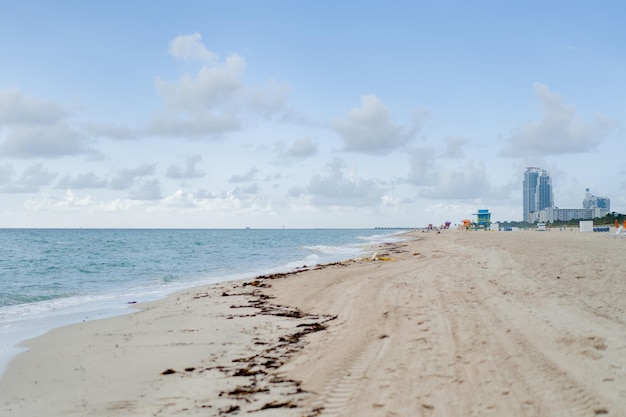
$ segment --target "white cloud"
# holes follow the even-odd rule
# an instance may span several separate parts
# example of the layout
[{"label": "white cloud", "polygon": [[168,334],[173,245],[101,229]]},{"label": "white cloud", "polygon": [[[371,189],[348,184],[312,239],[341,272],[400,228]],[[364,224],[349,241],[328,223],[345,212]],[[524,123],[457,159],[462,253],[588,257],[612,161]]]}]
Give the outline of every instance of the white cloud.
[{"label": "white cloud", "polygon": [[89,123],[91,122],[83,124],[82,128],[84,131],[97,137],[102,137],[121,140],[130,139],[135,139],[139,137],[139,132],[136,131],[128,127],[116,124]]},{"label": "white cloud", "polygon": [[289,195],[295,197],[303,193],[310,197],[314,205],[347,206],[373,206],[381,203],[383,192],[373,180],[360,179],[353,176],[348,176],[344,175],[345,163],[342,159],[335,158],[329,166],[329,172],[327,176],[317,175],[313,176],[306,187],[302,188],[293,188],[289,190]]},{"label": "white cloud", "polygon": [[105,213],[110,214],[123,211],[124,216],[131,215],[146,218],[145,212],[156,213],[175,213],[210,212],[219,214],[230,213],[242,216],[253,214],[273,214],[271,205],[261,204],[250,195],[245,195],[243,200],[231,193],[225,193],[219,196],[214,193],[199,192],[195,193],[185,193],[181,190],[176,190],[171,194],[164,197],[160,195],[158,179],[146,182],[126,199],[117,199],[106,201],[94,201],[91,196],[80,197],[69,189],[63,196],[52,196],[48,194],[39,194],[27,200],[24,205],[28,211],[39,212],[73,212],[94,213]]},{"label": "white cloud", "polygon": [[198,114],[189,119],[181,119],[171,114],[163,113],[156,117],[151,124],[150,133],[160,136],[188,139],[208,138],[215,139],[219,138],[226,133],[236,131],[241,128],[240,121],[232,115],[228,114],[220,114],[216,115],[208,113]]},{"label": "white cloud", "polygon": [[177,208],[194,208],[196,205],[196,198],[190,193],[185,193],[179,189],[173,193],[164,197],[163,200],[163,204],[168,207]]},{"label": "white cloud", "polygon": [[135,182],[137,178],[155,175],[156,164],[149,164],[145,163],[135,168],[129,169],[128,168],[120,170],[115,176],[109,183],[109,187],[113,189],[127,189],[131,187]]},{"label": "white cloud", "polygon": [[211,62],[218,58],[217,56],[205,47],[201,40],[201,35],[197,32],[190,35],[184,35],[176,37],[170,42],[169,51],[173,56],[180,60],[187,61],[196,61]]},{"label": "white cloud", "polygon": [[302,158],[312,156],[317,153],[317,145],[312,139],[308,137],[304,137],[296,140],[292,143],[290,147],[285,150],[285,155],[291,158]]},{"label": "white cloud", "polygon": [[186,159],[184,167],[180,165],[170,165],[167,171],[166,175],[170,178],[176,179],[199,178],[205,176],[205,173],[197,168],[196,165],[202,161],[202,156],[197,154],[191,156]]},{"label": "white cloud", "polygon": [[484,164],[468,160],[462,168],[457,170],[452,170],[441,168],[438,174],[438,181],[435,185],[424,190],[420,194],[421,197],[433,199],[442,199],[457,200],[472,199],[489,196],[491,189]]},{"label": "white cloud", "polygon": [[463,138],[454,136],[455,137],[450,137],[445,140],[445,150],[443,154],[444,157],[456,158],[461,157],[465,154],[463,149],[469,142],[468,140]]},{"label": "white cloud", "polygon": [[318,152],[318,145],[314,140],[307,136],[294,140],[288,145],[281,141],[275,143],[273,147],[277,152],[278,155],[275,163],[281,165],[292,163],[316,155]]},{"label": "white cloud", "polygon": [[234,183],[249,182],[254,180],[259,171],[256,167],[252,167],[248,172],[242,175],[233,175],[229,178],[228,182],[230,183]]},{"label": "white cloud", "polygon": [[160,182],[158,179],[152,179],[146,181],[136,190],[130,193],[129,198],[133,200],[159,200],[162,198]]},{"label": "white cloud", "polygon": [[0,189],[0,193],[8,194],[19,193],[36,193],[40,191],[41,187],[47,186],[51,184],[58,174],[50,171],[41,163],[36,163],[25,168],[19,177],[14,181],[11,180],[14,172],[12,167],[7,165],[0,167],[0,178],[2,186]]},{"label": "white cloud", "polygon": [[110,213],[115,212],[122,212],[129,211],[135,208],[144,206],[145,202],[139,200],[123,199],[114,199],[116,200],[101,202],[96,208],[102,211]]},{"label": "white cloud", "polygon": [[85,139],[74,130],[64,124],[57,124],[48,126],[16,127],[9,132],[5,140],[0,146],[0,157],[11,157],[23,159],[36,158],[56,158],[66,156],[97,153],[92,149],[88,148],[85,144]]},{"label": "white cloud", "polygon": [[73,212],[84,211],[91,208],[93,204],[91,197],[88,196],[81,198],[77,196],[70,190],[68,190],[64,197],[60,198],[51,196],[45,194],[25,201],[25,208],[29,211],[68,211]]},{"label": "white cloud", "polygon": [[435,184],[438,180],[438,175],[435,164],[436,153],[432,148],[424,147],[417,147],[409,150],[410,162],[409,160],[410,171],[407,180],[410,184],[421,186]]},{"label": "white cloud", "polygon": [[269,118],[277,114],[281,114],[285,117],[289,117],[289,115],[285,113],[287,101],[291,90],[289,86],[285,85],[281,85],[271,80],[266,86],[250,89],[248,96],[248,105],[254,112],[263,116]]},{"label": "white cloud", "polygon": [[202,200],[204,199],[208,199],[210,200],[215,199],[219,197],[217,193],[214,191],[208,191],[204,189],[201,189],[196,192],[195,197]]},{"label": "white cloud", "polygon": [[224,62],[203,66],[195,77],[187,74],[174,83],[157,78],[155,82],[157,89],[165,99],[166,108],[155,116],[149,128],[149,132],[156,135],[193,138],[202,137],[216,138],[227,132],[241,129],[241,123],[238,118],[239,108],[239,92],[244,88],[240,78],[245,68],[245,60],[234,54],[228,57]]},{"label": "white cloud", "polygon": [[194,193],[186,193],[179,189],[164,198],[160,203],[163,207],[172,208],[183,208],[192,211],[212,211],[223,210],[227,211],[231,210],[234,206],[238,207],[242,206],[241,201],[232,193],[223,193],[219,195],[213,191],[208,193],[206,190],[199,190]]},{"label": "white cloud", "polygon": [[477,203],[474,201],[455,201],[451,202],[447,201],[434,201],[424,207],[424,212],[428,213],[429,217],[434,217],[442,220],[443,221],[450,221],[455,225],[461,222],[462,219],[472,219],[472,213],[475,213],[477,209]]},{"label": "white cloud", "polygon": [[404,127],[394,124],[389,110],[379,98],[372,94],[361,95],[361,106],[351,110],[347,118],[343,119],[335,119],[332,124],[333,130],[341,136],[344,144],[344,150],[349,151],[385,155],[397,148],[404,146],[414,138],[421,128],[421,121],[420,116],[416,116],[412,126]]},{"label": "white cloud", "polygon": [[16,89],[0,90],[0,141],[0,157],[9,157],[21,159],[42,158],[56,158],[75,155],[88,155],[92,157],[99,155],[96,151],[89,147],[85,136],[69,124],[67,119],[71,114],[58,105],[25,95]]},{"label": "white cloud", "polygon": [[586,122],[578,116],[575,108],[563,100],[561,96],[550,91],[546,85],[539,83],[534,83],[534,91],[540,106],[541,112],[541,120],[528,122],[522,125],[507,138],[505,146],[501,152],[502,156],[518,157],[542,155],[555,155],[573,153],[581,153],[594,150],[605,138],[611,131],[611,124],[604,120],[599,119],[593,122]]},{"label": "white cloud", "polygon": [[27,125],[25,126],[53,124],[67,117],[69,113],[58,105],[25,95],[17,89],[8,89],[4,90],[0,90],[0,126]]},{"label": "white cloud", "polygon": [[41,189],[39,186],[24,185],[17,183],[11,183],[13,184],[8,184],[0,186],[0,193],[5,194],[28,194],[39,193]]},{"label": "white cloud", "polygon": [[[154,207],[154,210],[165,211],[169,211],[173,210],[178,211],[183,210],[186,212],[211,212],[222,216],[226,214],[245,217],[252,215],[260,215],[275,214],[271,204],[262,201],[257,194],[258,188],[257,183],[249,187],[239,188],[232,192],[218,194],[201,190],[195,193],[185,193],[181,190],[178,190],[172,194],[167,196]],[[211,224],[220,224],[214,222]]]},{"label": "white cloud", "polygon": [[[209,51],[203,44],[199,32],[190,35],[180,36],[170,42],[170,53],[178,59],[201,62],[201,66],[196,74],[185,74],[176,81],[168,81],[157,77],[154,85],[164,100],[164,107],[156,113],[143,133],[158,136],[193,139],[217,139],[228,133],[241,130],[257,117],[302,123],[307,122],[306,118],[286,106],[291,87],[271,80],[264,85],[257,87],[248,86],[243,81],[243,75],[246,69],[246,61],[238,54],[231,54],[224,59]],[[133,133],[111,129],[100,129],[114,137],[125,137]]]},{"label": "white cloud", "polygon": [[[420,187],[418,197],[431,199],[462,200],[491,196],[495,191],[490,185],[484,163],[466,159],[464,166],[460,167],[450,162],[447,166],[436,160],[436,153],[432,148],[424,147],[410,149],[410,172],[407,178],[407,183]],[[506,196],[500,195],[496,198],[507,198]]]},{"label": "white cloud", "polygon": [[21,184],[25,185],[36,186],[49,185],[52,181],[58,174],[51,172],[41,163],[37,163],[26,168],[23,172],[19,181]]},{"label": "white cloud", "polygon": [[67,189],[85,189],[89,188],[94,189],[103,188],[107,186],[107,180],[100,178],[93,172],[89,172],[89,173],[77,175],[74,177],[68,175],[59,180],[58,185],[57,183],[56,188]]},{"label": "white cloud", "polygon": [[224,101],[230,100],[234,94],[242,88],[240,78],[245,68],[245,61],[237,55],[230,55],[225,62],[214,66],[205,66],[201,68],[195,78],[188,75],[183,76],[178,82],[173,83],[156,78],[156,89],[163,95],[169,108],[179,111],[185,111],[192,115],[206,111],[224,103]]},{"label": "white cloud", "polygon": [[12,165],[4,164],[5,165],[0,165],[0,185],[7,184],[11,182],[12,177],[14,173],[14,169]]},{"label": "white cloud", "polygon": [[247,186],[237,187],[232,191],[232,195],[239,199],[244,199],[250,196],[258,194],[260,192],[260,188],[258,184],[254,183]]}]

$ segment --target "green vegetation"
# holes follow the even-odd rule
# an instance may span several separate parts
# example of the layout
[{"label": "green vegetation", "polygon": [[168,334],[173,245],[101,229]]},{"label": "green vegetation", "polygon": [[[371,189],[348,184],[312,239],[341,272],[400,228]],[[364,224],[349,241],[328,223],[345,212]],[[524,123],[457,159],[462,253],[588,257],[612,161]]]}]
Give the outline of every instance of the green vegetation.
[{"label": "green vegetation", "polygon": [[509,228],[516,227],[521,229],[530,228],[534,228],[536,224],[523,221],[507,221],[503,222],[499,222],[499,226],[501,230],[504,228]]},{"label": "green vegetation", "polygon": [[[616,213],[618,212],[612,212],[605,216],[592,219],[595,225],[614,225],[616,220],[617,220],[621,226],[626,218],[626,214]],[[506,221],[499,223],[500,229],[510,227],[517,227],[522,229],[529,228],[535,228],[537,223],[531,223],[524,221]],[[548,227],[578,227],[580,219],[574,219],[569,221],[558,221],[550,222],[545,225]]]},{"label": "green vegetation", "polygon": [[[626,215],[614,212],[612,212],[603,217],[599,217],[592,219],[595,225],[614,225],[616,220],[618,221],[620,225],[621,225],[626,217]],[[551,227],[578,227],[580,219],[573,219],[569,221],[556,221],[548,224]]]}]

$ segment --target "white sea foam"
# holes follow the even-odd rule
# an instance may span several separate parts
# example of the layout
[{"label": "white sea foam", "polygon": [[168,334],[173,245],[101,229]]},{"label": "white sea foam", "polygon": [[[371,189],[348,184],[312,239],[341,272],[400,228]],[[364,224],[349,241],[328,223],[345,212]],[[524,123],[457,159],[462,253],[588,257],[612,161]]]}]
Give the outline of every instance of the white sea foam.
[{"label": "white sea foam", "polygon": [[304,248],[314,253],[322,254],[327,255],[348,256],[355,255],[361,252],[361,246],[357,245],[336,246],[324,245],[315,245],[313,246],[304,246]]},{"label": "white sea foam", "polygon": [[407,232],[403,230],[404,231],[397,231],[392,234],[376,234],[368,236],[357,236],[357,238],[365,241],[371,245],[384,243],[388,243],[399,242],[407,239],[401,235]]}]

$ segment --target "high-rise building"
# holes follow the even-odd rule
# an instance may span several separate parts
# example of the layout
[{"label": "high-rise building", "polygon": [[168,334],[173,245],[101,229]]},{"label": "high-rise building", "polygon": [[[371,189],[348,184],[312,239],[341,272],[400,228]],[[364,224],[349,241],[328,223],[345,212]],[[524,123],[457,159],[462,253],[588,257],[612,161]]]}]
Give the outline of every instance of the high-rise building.
[{"label": "high-rise building", "polygon": [[537,183],[538,175],[539,168],[528,167],[524,173],[523,188],[523,221],[531,221],[531,213],[534,213],[536,209],[535,197],[536,193],[535,192]]},{"label": "high-rise building", "polygon": [[555,207],[552,187],[551,178],[547,171],[540,168],[532,167],[528,167],[524,173],[523,192],[523,203],[524,221],[531,222],[543,222],[566,221],[578,219],[592,219],[606,216],[610,211],[610,199],[607,197],[603,197],[592,195],[587,187],[585,197],[582,202],[583,208],[573,209],[566,209]]},{"label": "high-rise building", "polygon": [[590,194],[589,188],[586,189],[585,197],[583,201],[583,208],[597,208],[606,209],[606,213],[610,212],[610,199],[606,197],[595,196]]},{"label": "high-rise building", "polygon": [[539,175],[538,180],[536,191],[536,202],[537,212],[544,209],[554,207],[554,199],[551,178],[547,172],[543,170]]},{"label": "high-rise building", "polygon": [[537,214],[539,211],[553,207],[554,201],[551,178],[546,170],[535,167],[528,167],[524,173],[523,188],[523,221],[533,222],[537,220]]}]

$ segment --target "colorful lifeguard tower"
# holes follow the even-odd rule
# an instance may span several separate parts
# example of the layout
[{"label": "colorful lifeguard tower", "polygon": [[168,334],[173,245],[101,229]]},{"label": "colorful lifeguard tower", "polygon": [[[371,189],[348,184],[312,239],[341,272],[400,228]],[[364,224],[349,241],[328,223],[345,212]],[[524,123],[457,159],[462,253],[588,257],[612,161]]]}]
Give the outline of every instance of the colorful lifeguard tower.
[{"label": "colorful lifeguard tower", "polygon": [[491,220],[490,221],[491,214],[488,209],[480,209],[479,208],[478,213],[476,213],[472,215],[477,216],[477,219],[476,224],[477,228],[484,228],[484,230],[490,230]]}]

